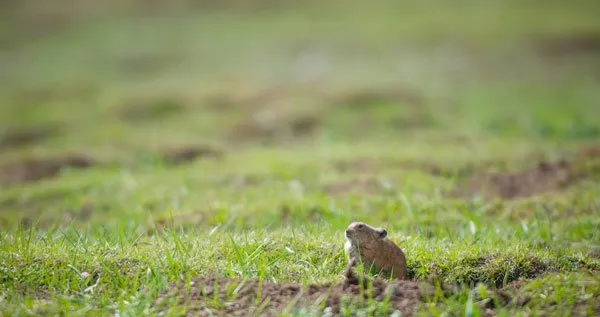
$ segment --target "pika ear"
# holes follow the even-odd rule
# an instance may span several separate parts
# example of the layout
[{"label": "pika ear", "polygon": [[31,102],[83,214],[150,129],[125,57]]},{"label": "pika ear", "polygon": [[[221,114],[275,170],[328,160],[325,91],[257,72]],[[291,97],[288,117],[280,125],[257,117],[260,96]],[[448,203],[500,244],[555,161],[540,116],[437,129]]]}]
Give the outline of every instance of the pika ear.
[{"label": "pika ear", "polygon": [[380,239],[384,239],[387,235],[387,231],[385,229],[381,228],[377,231],[379,231],[379,237]]}]

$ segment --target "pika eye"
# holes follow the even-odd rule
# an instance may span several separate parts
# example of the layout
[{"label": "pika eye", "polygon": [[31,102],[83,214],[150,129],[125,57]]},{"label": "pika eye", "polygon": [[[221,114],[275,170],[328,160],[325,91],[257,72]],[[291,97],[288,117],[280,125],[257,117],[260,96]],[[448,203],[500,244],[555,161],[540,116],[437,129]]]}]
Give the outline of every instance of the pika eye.
[{"label": "pika eye", "polygon": [[360,229],[362,229],[364,226],[365,225],[359,224],[358,227]]}]

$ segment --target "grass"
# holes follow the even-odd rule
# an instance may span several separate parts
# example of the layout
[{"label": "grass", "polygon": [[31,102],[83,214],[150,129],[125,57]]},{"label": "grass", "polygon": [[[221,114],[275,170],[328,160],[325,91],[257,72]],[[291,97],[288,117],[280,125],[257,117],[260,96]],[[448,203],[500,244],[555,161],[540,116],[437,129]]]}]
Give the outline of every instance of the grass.
[{"label": "grass", "polygon": [[[600,135],[598,78],[600,26],[594,14],[598,8],[593,0],[567,6],[554,0],[541,7],[533,1],[432,3],[379,1],[370,6],[332,2],[322,6],[220,9],[166,7],[161,18],[135,5],[73,11],[72,27],[21,29],[19,36],[2,34],[0,62],[0,271],[0,313],[7,316],[50,315],[179,315],[196,312],[204,305],[222,312],[236,295],[232,285],[223,296],[184,303],[173,297],[171,304],[160,307],[155,302],[176,286],[201,278],[257,279],[261,283],[325,284],[342,282],[345,263],[343,230],[353,220],[384,227],[407,255],[409,277],[434,289],[421,299],[416,315],[591,316],[599,314],[600,180],[598,141]],[[488,168],[503,173],[534,170],[540,161],[555,162],[564,158],[577,173],[575,182],[515,198],[451,196],[447,193],[469,179],[481,177]],[[387,315],[391,302],[369,298],[365,303],[343,299],[340,315]],[[82,153],[95,159],[91,167],[49,168],[46,160]],[[322,315],[325,303],[317,301],[287,310],[289,316]],[[1,24],[35,20],[34,10],[49,10],[32,0],[30,5]],[[180,148],[220,154],[170,160]],[[14,183],[21,170],[39,174],[38,179]],[[561,181],[561,171],[554,176],[531,183]],[[267,311],[269,303],[256,298],[256,306]]]}]

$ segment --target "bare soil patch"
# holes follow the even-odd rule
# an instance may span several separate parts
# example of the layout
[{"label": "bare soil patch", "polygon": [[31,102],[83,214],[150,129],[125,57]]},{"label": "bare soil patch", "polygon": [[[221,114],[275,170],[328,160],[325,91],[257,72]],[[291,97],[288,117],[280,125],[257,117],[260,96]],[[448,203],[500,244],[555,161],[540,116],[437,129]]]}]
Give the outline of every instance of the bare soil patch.
[{"label": "bare soil patch", "polygon": [[538,163],[536,167],[524,171],[508,173],[475,173],[464,182],[450,192],[450,196],[455,197],[467,197],[482,196],[488,198],[492,198],[515,199],[523,197],[528,197],[544,193],[563,190],[580,181],[586,178],[591,171],[581,167],[579,162],[568,162],[564,160],[551,163],[543,161]]},{"label": "bare soil patch", "polygon": [[57,135],[60,131],[59,126],[47,124],[48,125],[39,125],[35,127],[27,128],[15,128],[7,129],[1,132],[0,133],[0,150],[19,147],[28,145],[43,141]]},{"label": "bare soil patch", "polygon": [[165,309],[169,306],[171,299],[176,298],[180,305],[186,304],[189,309],[187,316],[246,316],[258,313],[264,316],[277,316],[283,312],[300,307],[323,307],[323,310],[329,312],[334,316],[340,315],[340,309],[351,304],[355,305],[364,303],[370,299],[381,302],[389,298],[388,308],[390,313],[396,310],[400,311],[403,316],[413,316],[421,303],[423,283],[411,281],[404,281],[392,284],[379,280],[372,280],[372,290],[367,290],[362,286],[348,282],[305,285],[297,284],[282,284],[252,280],[243,281],[224,278],[204,277],[197,277],[192,279],[190,283],[182,283],[172,286],[167,293],[157,300],[156,306],[159,311]]},{"label": "bare soil patch", "polygon": [[0,168],[0,183],[7,184],[20,184],[39,180],[52,177],[58,174],[63,168],[87,168],[97,164],[96,160],[88,156],[82,155],[69,155],[65,156],[41,159],[31,159],[6,165]]}]

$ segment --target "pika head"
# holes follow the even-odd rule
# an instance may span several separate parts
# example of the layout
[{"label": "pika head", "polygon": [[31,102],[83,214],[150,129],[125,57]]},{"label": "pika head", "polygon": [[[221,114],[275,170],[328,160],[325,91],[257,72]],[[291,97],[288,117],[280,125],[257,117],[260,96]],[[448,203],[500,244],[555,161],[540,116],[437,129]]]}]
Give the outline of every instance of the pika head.
[{"label": "pika head", "polygon": [[360,222],[352,222],[348,227],[345,232],[346,238],[351,241],[360,241],[365,242],[370,241],[383,240],[387,235],[387,231],[383,228],[374,228],[364,223]]}]

